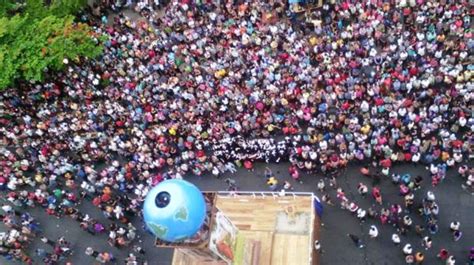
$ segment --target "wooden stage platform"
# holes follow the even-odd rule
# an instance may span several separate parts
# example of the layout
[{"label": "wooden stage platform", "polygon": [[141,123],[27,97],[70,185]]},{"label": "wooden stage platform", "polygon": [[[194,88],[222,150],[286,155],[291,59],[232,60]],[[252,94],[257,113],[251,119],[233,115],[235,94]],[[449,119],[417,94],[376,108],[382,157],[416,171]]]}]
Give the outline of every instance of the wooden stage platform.
[{"label": "wooden stage platform", "polygon": [[[238,230],[237,242],[234,247],[234,261],[230,264],[239,265],[313,265],[318,264],[318,256],[314,249],[314,242],[319,236],[319,221],[314,208],[314,197],[310,194],[288,194],[284,196],[279,196],[275,193],[267,193],[241,194],[237,195],[217,193],[214,200],[214,207],[226,216]],[[174,265],[189,264],[212,265],[215,263],[207,263],[203,259],[202,263],[183,263],[185,257],[175,250]]]}]

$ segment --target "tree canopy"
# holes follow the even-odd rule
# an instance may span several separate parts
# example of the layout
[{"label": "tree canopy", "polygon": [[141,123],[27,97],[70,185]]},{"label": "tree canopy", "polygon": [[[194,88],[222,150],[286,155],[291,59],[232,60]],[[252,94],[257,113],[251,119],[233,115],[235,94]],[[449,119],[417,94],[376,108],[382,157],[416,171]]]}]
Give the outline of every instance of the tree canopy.
[{"label": "tree canopy", "polygon": [[14,80],[41,81],[46,70],[60,70],[64,68],[63,59],[74,59],[80,56],[91,58],[98,56],[102,50],[88,25],[75,22],[73,14],[86,5],[86,0],[53,0],[49,5],[45,5],[43,0],[27,0],[23,1],[7,0],[0,0],[0,90],[13,85]]}]

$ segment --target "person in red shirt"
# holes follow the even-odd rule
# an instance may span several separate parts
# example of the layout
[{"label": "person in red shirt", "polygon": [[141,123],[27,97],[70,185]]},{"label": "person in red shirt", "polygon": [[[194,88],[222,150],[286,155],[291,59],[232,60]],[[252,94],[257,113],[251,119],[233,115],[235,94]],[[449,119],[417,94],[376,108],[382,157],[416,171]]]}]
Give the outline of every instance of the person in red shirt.
[{"label": "person in red shirt", "polygon": [[298,182],[303,183],[301,179],[300,180],[300,175],[298,170],[296,166],[295,165],[291,165],[288,170],[289,173],[293,180],[298,181]]},{"label": "person in red shirt", "polygon": [[438,258],[444,261],[445,260],[449,257],[449,253],[446,249],[442,248],[437,255]]},{"label": "person in red shirt", "polygon": [[380,204],[381,206],[382,202],[382,196],[380,190],[380,188],[378,187],[373,187],[372,190],[372,195],[376,202]]},{"label": "person in red shirt", "polygon": [[253,171],[253,163],[249,160],[245,160],[244,163],[244,168],[250,171]]}]

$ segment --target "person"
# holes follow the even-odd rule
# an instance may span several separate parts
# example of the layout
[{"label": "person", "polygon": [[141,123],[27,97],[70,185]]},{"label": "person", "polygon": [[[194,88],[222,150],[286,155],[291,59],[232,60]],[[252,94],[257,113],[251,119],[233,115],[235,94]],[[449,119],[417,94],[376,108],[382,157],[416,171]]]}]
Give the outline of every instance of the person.
[{"label": "person", "polygon": [[288,170],[289,173],[292,179],[294,179],[294,180],[299,182],[301,185],[303,182],[300,178],[300,174],[296,166],[292,165],[291,165]]},{"label": "person", "polygon": [[413,249],[411,245],[412,244],[406,243],[408,244],[405,244],[402,250],[405,255],[411,255],[413,251]]},{"label": "person", "polygon": [[468,192],[472,195],[474,195],[474,174],[472,173],[468,175],[467,179],[464,184],[463,182],[461,185],[462,189]]},{"label": "person", "polygon": [[451,232],[454,232],[459,230],[460,226],[460,222],[456,221],[454,221],[450,223],[450,228]]},{"label": "person", "polygon": [[356,214],[357,212],[357,217],[361,223],[364,223],[366,219],[367,213],[367,211],[361,208],[359,208],[358,210],[357,208]]},{"label": "person", "polygon": [[455,257],[452,255],[450,255],[446,260],[446,265],[455,265],[456,261]]},{"label": "person", "polygon": [[137,257],[132,253],[129,253],[127,257],[126,257],[124,261],[126,265],[138,265]]},{"label": "person", "polygon": [[365,246],[362,241],[359,237],[353,234],[347,234],[347,235],[354,243],[358,248],[364,248]]},{"label": "person", "polygon": [[235,179],[230,178],[226,178],[225,181],[225,182],[228,186],[227,190],[228,189],[230,191],[235,191],[237,188]]},{"label": "person", "polygon": [[335,188],[333,189],[337,189],[337,180],[335,176],[331,176],[329,180],[329,186]]},{"label": "person", "polygon": [[416,225],[415,226],[415,232],[418,236],[422,237],[423,235],[423,231],[424,233],[425,229],[423,225],[418,224]]},{"label": "person", "polygon": [[97,258],[99,256],[99,252],[95,251],[92,247],[87,247],[85,251],[85,254],[89,256],[91,256],[95,258]]},{"label": "person", "polygon": [[417,252],[415,255],[415,263],[418,264],[422,264],[424,260],[424,254],[421,252]]},{"label": "person", "polygon": [[373,239],[377,238],[377,237],[379,233],[377,227],[375,225],[371,225],[370,228],[369,232],[369,236]]},{"label": "person", "polygon": [[438,258],[444,261],[448,259],[449,255],[449,253],[446,249],[442,248],[442,250],[441,248],[437,255]]},{"label": "person", "polygon": [[265,178],[268,179],[273,176],[273,172],[272,171],[269,167],[265,167],[264,174]]},{"label": "person", "polygon": [[392,181],[392,182],[394,185],[398,185],[400,181],[401,176],[398,174],[394,173],[391,175]]},{"label": "person", "polygon": [[334,206],[334,204],[331,199],[329,194],[325,193],[327,194],[323,194],[322,198],[321,198],[323,202],[327,203],[329,205]]},{"label": "person", "polygon": [[431,191],[427,191],[427,194],[425,200],[426,198],[426,201],[430,202],[434,202],[436,198],[433,192]]},{"label": "person", "polygon": [[404,196],[405,206],[405,212],[410,214],[413,208],[414,202],[414,194],[412,193],[408,193],[408,194]]},{"label": "person", "polygon": [[281,197],[287,196],[286,195],[286,190],[285,189],[281,189],[279,193],[277,194]]},{"label": "person", "polygon": [[378,214],[377,213],[374,209],[373,207],[369,207],[367,211],[367,213],[369,217],[369,218],[374,219],[376,218]]},{"label": "person", "polygon": [[358,185],[357,189],[358,189],[359,194],[363,197],[365,197],[368,191],[368,187],[364,184],[360,182]]},{"label": "person", "polygon": [[424,238],[423,236],[422,242],[422,246],[426,248],[424,249],[427,250],[431,248],[432,244],[432,240],[429,236],[425,236]]},{"label": "person", "polygon": [[267,185],[269,186],[270,190],[274,191],[277,190],[278,186],[278,179],[277,181],[276,177],[272,176],[273,177],[269,177],[271,178],[267,180]]},{"label": "person", "polygon": [[382,203],[382,196],[380,192],[380,188],[376,187],[373,187],[372,190],[372,195],[376,202],[381,205]]},{"label": "person", "polygon": [[435,234],[439,231],[439,227],[437,223],[436,224],[436,219],[433,219],[428,222],[428,229],[430,233],[434,235]]},{"label": "person", "polygon": [[322,248],[321,250],[321,245],[319,240],[315,240],[314,245],[315,250],[321,254],[323,253]]},{"label": "person", "polygon": [[401,245],[400,244],[401,241],[399,235],[395,233],[393,234],[392,235],[391,239],[395,246]]},{"label": "person", "polygon": [[325,189],[325,183],[323,179],[320,179],[318,182],[317,187],[320,192],[323,192]]},{"label": "person", "polygon": [[247,169],[247,170],[252,172],[253,170],[254,172],[254,165],[252,161],[250,160],[245,160],[243,164],[245,169]]},{"label": "person", "polygon": [[283,189],[287,191],[292,190],[293,190],[293,188],[290,182],[285,180],[284,182]]},{"label": "person", "polygon": [[413,264],[415,262],[415,258],[414,255],[406,255],[405,258],[405,263],[408,264]]},{"label": "person", "polygon": [[362,167],[360,170],[361,174],[365,176],[369,176],[370,172],[369,167]]},{"label": "person", "polygon": [[459,230],[457,230],[453,232],[453,239],[454,241],[458,241],[460,240],[462,236],[462,232]]},{"label": "person", "polygon": [[55,242],[52,240],[44,236],[43,236],[39,239],[44,243],[54,247],[55,246]]},{"label": "person", "polygon": [[409,215],[405,215],[403,218],[403,225],[404,229],[405,229],[409,230],[413,222]]}]

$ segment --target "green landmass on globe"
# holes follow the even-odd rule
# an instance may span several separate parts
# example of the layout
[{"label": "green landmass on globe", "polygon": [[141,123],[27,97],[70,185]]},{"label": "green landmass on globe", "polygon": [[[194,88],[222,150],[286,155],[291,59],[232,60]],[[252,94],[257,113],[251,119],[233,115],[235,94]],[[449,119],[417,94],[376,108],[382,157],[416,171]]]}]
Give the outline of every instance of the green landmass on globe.
[{"label": "green landmass on globe", "polygon": [[187,221],[188,219],[188,212],[187,208],[183,206],[179,208],[175,215],[175,219],[178,219],[183,221]]},{"label": "green landmass on globe", "polygon": [[148,223],[148,225],[153,231],[156,236],[161,238],[165,237],[166,233],[168,232],[168,228],[163,226],[152,223]]}]

